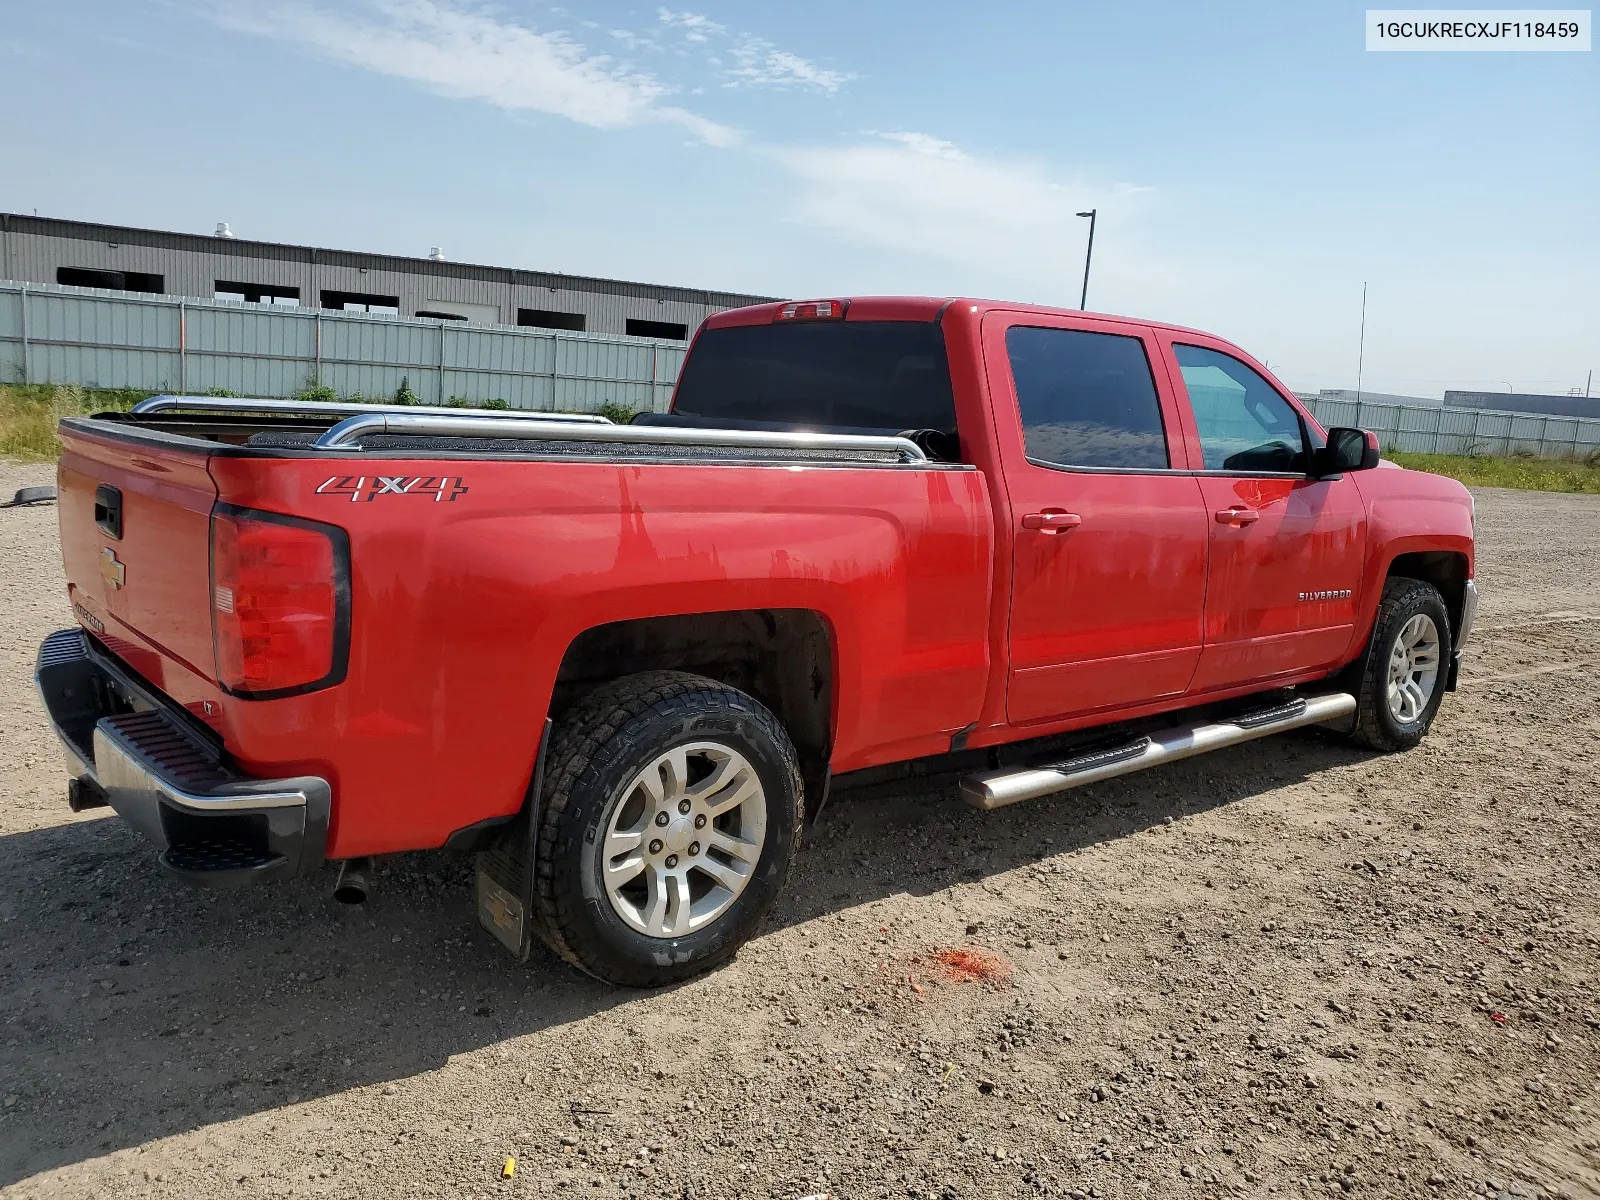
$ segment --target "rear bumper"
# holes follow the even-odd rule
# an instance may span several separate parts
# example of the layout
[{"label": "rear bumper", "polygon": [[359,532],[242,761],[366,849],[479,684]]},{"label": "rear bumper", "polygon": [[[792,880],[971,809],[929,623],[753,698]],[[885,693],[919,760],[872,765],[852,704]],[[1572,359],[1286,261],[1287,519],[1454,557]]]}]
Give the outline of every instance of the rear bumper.
[{"label": "rear bumper", "polygon": [[80,629],[68,629],[49,635],[39,649],[35,682],[65,754],[75,809],[106,803],[157,847],[162,865],[194,884],[228,886],[314,871],[323,864],[332,792],[320,776],[259,780],[231,769],[224,754],[168,707],[164,700],[94,647]]}]

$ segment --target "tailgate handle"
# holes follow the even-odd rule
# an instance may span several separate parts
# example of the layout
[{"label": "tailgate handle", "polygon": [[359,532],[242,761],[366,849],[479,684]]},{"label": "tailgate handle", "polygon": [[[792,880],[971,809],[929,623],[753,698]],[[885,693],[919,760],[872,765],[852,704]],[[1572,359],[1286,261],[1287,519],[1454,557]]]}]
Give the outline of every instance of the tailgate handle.
[{"label": "tailgate handle", "polygon": [[118,488],[104,484],[96,487],[95,498],[95,521],[97,526],[111,538],[121,540],[123,527],[122,493]]}]

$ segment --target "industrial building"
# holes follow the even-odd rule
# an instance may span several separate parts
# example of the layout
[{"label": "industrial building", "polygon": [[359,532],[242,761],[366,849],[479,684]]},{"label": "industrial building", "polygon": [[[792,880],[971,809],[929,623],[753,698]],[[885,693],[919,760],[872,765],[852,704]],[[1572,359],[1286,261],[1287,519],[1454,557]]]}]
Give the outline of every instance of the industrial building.
[{"label": "industrial building", "polygon": [[1600,419],[1600,397],[1593,398],[1585,394],[1552,395],[1505,392],[1488,392],[1449,390],[1444,393],[1444,405],[1448,408],[1477,409],[1593,419]]},{"label": "industrial building", "polygon": [[1310,403],[1352,403],[1358,401],[1366,405],[1394,405],[1415,408],[1469,409],[1591,419],[1600,419],[1600,398],[1577,392],[1561,395],[1503,392],[1446,390],[1442,399],[1344,389],[1322,389],[1316,394],[1297,393]]},{"label": "industrial building", "polygon": [[685,341],[706,316],[721,310],[766,301],[768,297],[584,277],[520,269],[449,262],[436,247],[428,256],[415,258],[255,241],[234,237],[224,223],[213,236],[151,230],[14,214],[0,214],[0,280],[112,289],[140,293],[427,318],[484,325],[498,324]]},{"label": "industrial building", "polygon": [[1384,393],[1350,388],[1325,388],[1311,396],[1299,393],[1304,398],[1329,402],[1362,402],[1370,404],[1389,404],[1428,408],[1441,407],[1442,401],[1438,399],[1401,394]]}]

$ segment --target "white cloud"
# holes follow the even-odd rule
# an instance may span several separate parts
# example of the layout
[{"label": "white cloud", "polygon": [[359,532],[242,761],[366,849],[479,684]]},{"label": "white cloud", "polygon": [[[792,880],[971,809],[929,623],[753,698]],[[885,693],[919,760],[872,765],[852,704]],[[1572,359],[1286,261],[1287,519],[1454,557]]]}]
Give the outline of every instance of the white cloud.
[{"label": "white cloud", "polygon": [[419,83],[450,97],[482,101],[507,110],[541,112],[606,130],[652,123],[677,124],[711,145],[735,144],[739,135],[734,129],[662,101],[673,89],[653,76],[604,55],[590,54],[582,44],[559,32],[542,32],[438,0],[372,0],[357,15],[292,0],[267,6],[225,2],[211,11],[219,22],[241,31],[282,39],[339,62]]},{"label": "white cloud", "polygon": [[947,141],[917,131],[877,134],[845,146],[775,149],[770,152],[804,182],[805,189],[795,203],[794,214],[802,222],[831,229],[852,242],[955,262],[1016,279],[1056,274],[1081,257],[1084,224],[1073,215],[1095,201],[1088,188],[1057,181],[1039,164],[973,156]]},{"label": "white cloud", "polygon": [[659,49],[659,45],[653,38],[624,29],[611,29],[607,31],[609,36],[626,46],[629,50],[638,51],[642,50],[651,51]]},{"label": "white cloud", "polygon": [[713,40],[732,40],[728,50],[734,65],[726,68],[718,56],[711,54],[705,60],[712,66],[722,69],[726,87],[766,87],[781,90],[803,88],[833,93],[856,76],[821,66],[753,34],[736,32],[702,14],[659,7],[657,13],[659,22],[668,30],[678,30],[683,41],[695,47],[708,49]]},{"label": "white cloud", "polygon": [[729,86],[756,86],[782,89],[800,87],[833,93],[856,76],[852,74],[828,69],[792,53],[778,48],[766,40],[745,35],[730,50],[735,65],[728,70]]},{"label": "white cloud", "polygon": [[685,40],[694,43],[706,43],[714,36],[722,36],[727,28],[702,14],[686,12],[675,12],[665,7],[659,7],[658,16],[661,23],[671,28],[681,29]]},{"label": "white cloud", "polygon": [[[742,140],[738,129],[665,101],[681,88],[629,62],[591,51],[574,37],[559,31],[541,31],[472,6],[473,0],[365,0],[339,7],[331,0],[282,0],[268,5],[244,0],[201,0],[208,16],[229,28],[284,41],[334,61],[420,84],[448,97],[476,100],[508,110],[546,113],[605,130],[649,124],[676,124],[708,144],[727,147]],[[804,88],[832,93],[854,76],[822,67],[752,35],[734,32],[703,14],[659,7],[657,28],[643,32],[603,27],[556,8],[552,11],[602,35],[627,53],[651,55],[671,48],[678,58],[697,61],[732,87]],[[711,52],[713,40],[727,43],[731,67]],[[676,35],[672,47],[663,46],[664,30]],[[697,85],[688,94],[703,94]]]}]

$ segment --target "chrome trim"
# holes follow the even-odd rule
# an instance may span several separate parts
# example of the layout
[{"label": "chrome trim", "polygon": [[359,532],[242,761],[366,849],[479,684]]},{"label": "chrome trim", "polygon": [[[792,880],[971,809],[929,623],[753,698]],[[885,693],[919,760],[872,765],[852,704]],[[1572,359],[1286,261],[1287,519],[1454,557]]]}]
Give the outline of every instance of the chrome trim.
[{"label": "chrome trim", "polygon": [[1463,648],[1473,630],[1479,603],[1479,593],[1474,580],[1470,578],[1465,581],[1463,596],[1462,612],[1458,628],[1455,632],[1451,653],[1453,658],[1459,659]]},{"label": "chrome trim", "polygon": [[703,446],[758,449],[802,449],[894,452],[906,463],[928,463],[927,455],[911,440],[896,436],[836,434],[801,431],[720,430],[661,426],[640,426],[549,421],[529,424],[497,417],[441,416],[408,408],[402,411],[388,410],[348,418],[331,427],[312,443],[312,449],[344,451],[359,450],[359,438],[376,433],[390,433],[489,438],[596,441],[610,443]]},{"label": "chrome trim", "polygon": [[[116,800],[125,795],[136,797],[148,793],[169,804],[198,813],[213,814],[271,808],[305,807],[309,801],[305,788],[249,791],[253,788],[273,788],[278,781],[260,780],[225,784],[214,793],[199,793],[185,789],[173,780],[160,775],[140,751],[138,745],[103,718],[94,731],[95,780],[117,808]],[[230,789],[238,789],[236,794],[228,794]]]},{"label": "chrome trim", "polygon": [[[332,402],[239,398],[197,397],[178,395],[157,395],[140,402],[130,410],[133,415],[140,415],[168,411],[185,411],[254,414],[293,414],[313,416],[328,414],[349,416],[390,411],[399,406],[346,402]],[[459,408],[444,406],[403,406],[408,413],[469,417],[479,414],[505,419],[612,425],[608,418],[597,414],[568,414],[526,410]]]},{"label": "chrome trim", "polygon": [[224,886],[317,870],[325,859],[332,799],[330,783],[322,777],[258,778],[236,771],[219,748],[185,724],[182,713],[160,695],[107,662],[79,629],[67,629],[49,635],[40,646],[35,677],[50,722],[62,744],[71,778],[67,796],[74,811],[104,802],[157,849],[163,865],[191,883],[203,886]]},{"label": "chrome trim", "polygon": [[[178,731],[174,719],[154,707],[144,713],[96,719],[92,733],[92,757],[87,757],[62,724],[74,718],[63,710],[73,703],[84,704],[85,696],[70,700],[46,687],[45,671],[62,668],[106,676],[106,669],[95,661],[82,630],[68,629],[51,634],[40,648],[34,679],[43,708],[62,747],[69,776],[88,779],[109,793],[115,790],[131,796],[155,796],[183,809],[212,814],[268,808],[306,807],[309,788],[327,788],[326,782],[313,776],[275,781],[225,774],[216,766],[217,785],[203,792],[187,787],[160,768],[155,747],[148,752],[121,725],[135,715],[141,722],[160,721],[161,740],[171,741],[169,732],[183,739],[182,746],[189,747],[195,739]],[[124,677],[117,682],[154,706],[154,702]],[[95,714],[92,709],[77,714],[84,727]],[[209,764],[209,753],[195,749],[192,753]]]},{"label": "chrome trim", "polygon": [[1025,455],[1025,459],[1031,466],[1067,473],[1108,475],[1208,477],[1243,479],[1275,479],[1308,480],[1315,482],[1336,480],[1343,475],[1316,476],[1305,472],[1241,471],[1222,469],[1162,468],[1089,466],[1055,463]]},{"label": "chrome trim", "polygon": [[995,770],[966,776],[959,782],[963,800],[977,808],[993,809],[1219,749],[1302,726],[1330,722],[1354,713],[1358,703],[1350,693],[1333,693],[1307,698],[1304,708],[1281,719],[1250,727],[1225,721],[1152,733],[1140,754],[1075,771],[1065,771],[1052,767]]},{"label": "chrome trim", "polygon": [[98,784],[94,763],[84,758],[75,745],[57,728],[56,730],[62,749],[65,770],[70,779],[86,777]]}]

